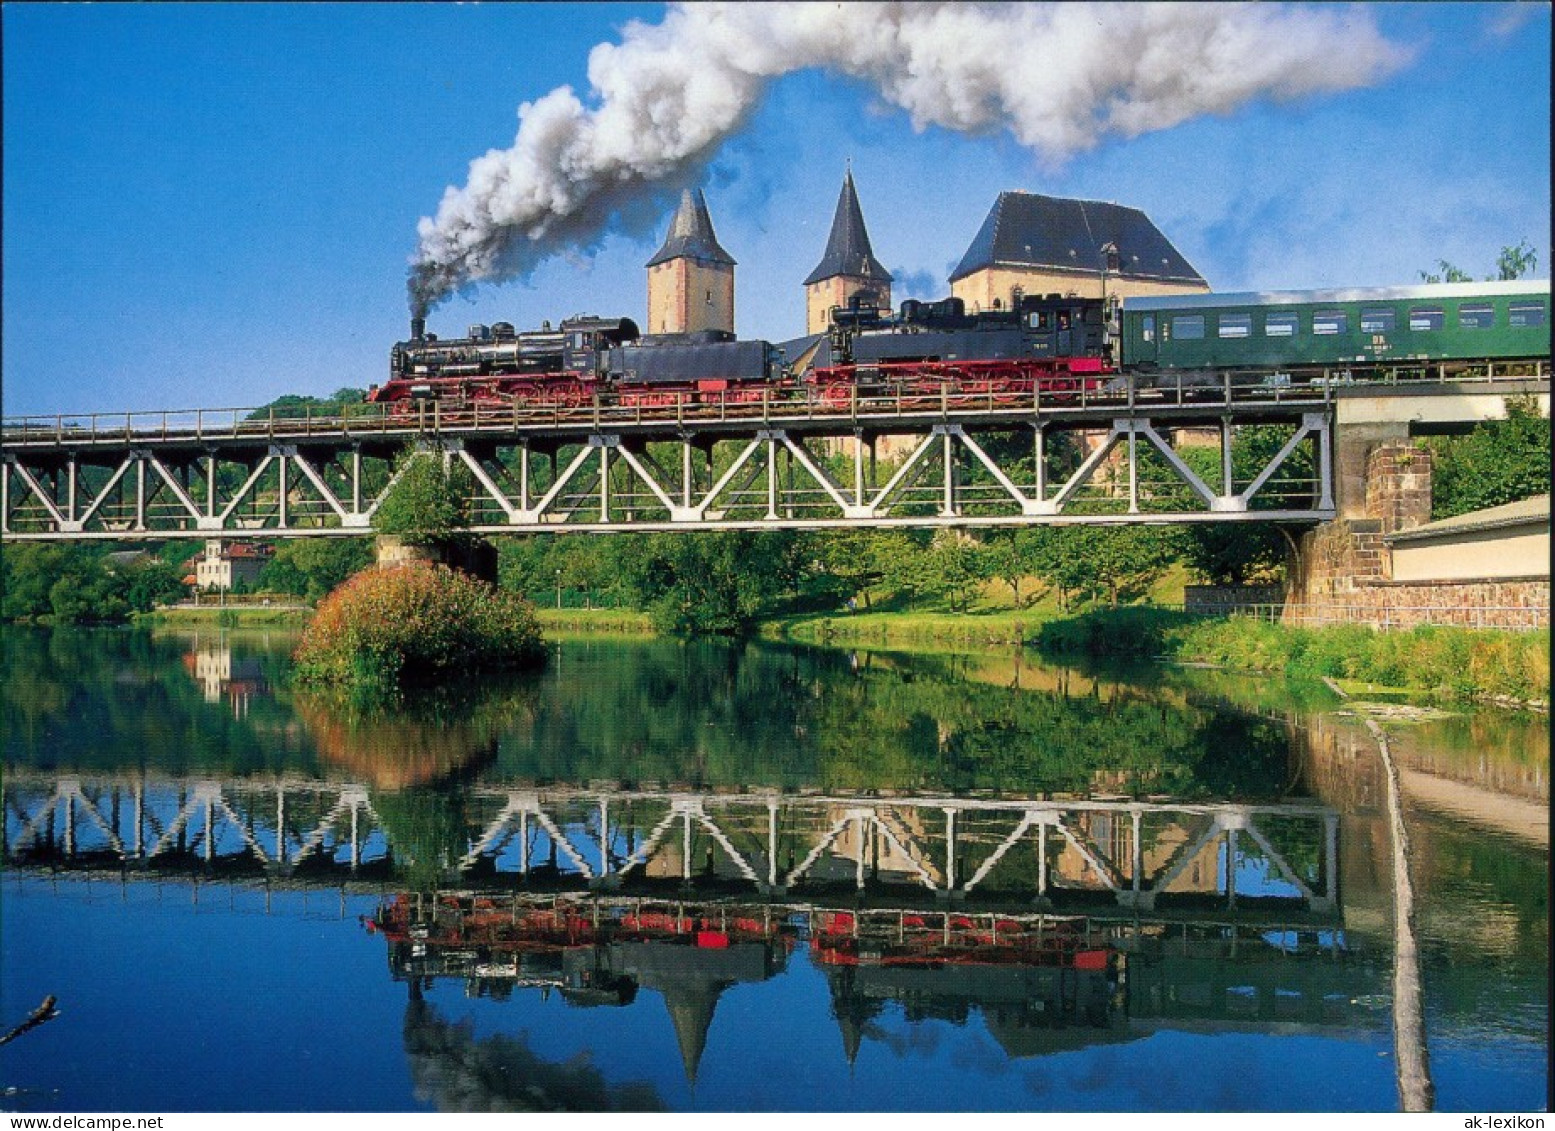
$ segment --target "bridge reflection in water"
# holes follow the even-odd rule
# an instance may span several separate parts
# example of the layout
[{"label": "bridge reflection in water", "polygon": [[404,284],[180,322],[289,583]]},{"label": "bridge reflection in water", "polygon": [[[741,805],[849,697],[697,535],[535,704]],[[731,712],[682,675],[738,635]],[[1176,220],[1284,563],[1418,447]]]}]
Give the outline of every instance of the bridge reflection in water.
[{"label": "bridge reflection in water", "polygon": [[1179,906],[1235,908],[1270,904],[1320,918],[1337,910],[1338,813],[1318,804],[1188,803],[1123,799],[1021,800],[632,789],[611,786],[380,791],[350,782],[69,775],[12,768],[4,779],[4,850],[11,865],[120,868],[129,874],[194,864],[208,873],[327,883],[411,870],[420,885],[447,886],[474,880],[497,886],[616,892],[712,889],[767,898],[848,891],[917,899],[1145,910]]},{"label": "bridge reflection in water", "polygon": [[[376,895],[377,909],[363,924],[385,943],[391,977],[407,985],[406,1048],[429,1093],[453,1088],[474,1057],[518,1058],[529,1077],[559,1088],[595,1087],[505,1037],[483,1050],[442,1019],[426,991],[452,979],[469,995],[504,1001],[517,993],[560,994],[574,1006],[630,1007],[644,990],[664,1000],[688,1080],[695,1082],[719,999],[730,987],[764,983],[804,961],[824,974],[843,1053],[851,1063],[866,1040],[889,1040],[881,1014],[899,1007],[910,1021],[965,1022],[975,1013],[1012,1058],[1143,1038],[1158,1028],[1376,1034],[1387,1022],[1373,1004],[1387,992],[1385,954],[1345,930],[1339,899],[1337,812],[1319,805],[1187,804],[1163,801],[888,798],[574,787],[380,791],[345,782],[41,773],[19,768],[4,777],[4,847],[9,871],[121,884],[158,880],[247,890],[306,889]],[[432,843],[404,813],[443,800],[431,824],[459,817],[433,882],[417,892],[404,884]],[[656,1106],[654,1094],[604,1091],[595,1098],[612,1106]]]}]

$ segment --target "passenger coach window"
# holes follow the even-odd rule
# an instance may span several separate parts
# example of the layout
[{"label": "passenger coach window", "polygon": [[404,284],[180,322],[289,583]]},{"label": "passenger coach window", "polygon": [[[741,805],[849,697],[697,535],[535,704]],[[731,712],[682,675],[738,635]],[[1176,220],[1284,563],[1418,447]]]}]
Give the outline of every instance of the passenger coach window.
[{"label": "passenger coach window", "polygon": [[1338,335],[1347,333],[1348,317],[1346,312],[1337,310],[1316,311],[1313,315],[1313,334],[1318,335]]},{"label": "passenger coach window", "polygon": [[1544,325],[1546,321],[1546,310],[1544,302],[1516,302],[1509,305],[1509,325],[1515,327],[1536,327]]},{"label": "passenger coach window", "polygon": [[1155,320],[1154,315],[1143,315],[1141,321],[1141,331],[1143,340],[1149,342],[1154,340],[1155,330]]},{"label": "passenger coach window", "polygon": [[1396,318],[1395,311],[1390,308],[1374,308],[1372,309],[1362,309],[1360,316],[1360,328],[1362,332],[1371,334],[1392,332],[1396,327]]},{"label": "passenger coach window", "polygon": [[1223,338],[1245,338],[1251,335],[1251,314],[1225,314],[1218,317],[1218,337]]},{"label": "passenger coach window", "polygon": [[1282,337],[1293,336],[1297,333],[1298,317],[1295,313],[1272,313],[1266,316],[1265,325],[1265,336],[1274,337]]},{"label": "passenger coach window", "polygon": [[1173,336],[1178,339],[1203,339],[1205,329],[1205,318],[1201,315],[1195,316],[1177,316],[1172,319],[1171,327]]},{"label": "passenger coach window", "polygon": [[1442,308],[1417,308],[1410,308],[1409,321],[1409,330],[1414,331],[1437,331],[1444,329],[1444,312]]},{"label": "passenger coach window", "polygon": [[1461,328],[1472,329],[1491,328],[1494,323],[1494,314],[1493,307],[1488,304],[1465,304],[1459,307],[1459,324]]}]

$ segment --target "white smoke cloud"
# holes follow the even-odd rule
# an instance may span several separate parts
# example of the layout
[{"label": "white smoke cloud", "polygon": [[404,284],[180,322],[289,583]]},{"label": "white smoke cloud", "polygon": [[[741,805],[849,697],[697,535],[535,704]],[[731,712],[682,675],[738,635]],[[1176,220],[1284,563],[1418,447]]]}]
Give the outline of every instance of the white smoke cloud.
[{"label": "white smoke cloud", "polygon": [[744,124],[770,81],[795,70],[817,68],[865,81],[889,104],[904,110],[919,131],[933,126],[966,133],[1006,132],[1045,160],[1060,161],[1106,140],[1166,129],[1201,115],[1228,113],[1256,98],[1290,99],[1366,86],[1406,64],[1410,52],[1384,39],[1365,9],[1231,4],[971,4],[957,3],[696,3],[671,6],[660,25],[628,24],[619,44],[601,43],[590,52],[588,102],[566,86],[521,106],[515,143],[472,161],[465,187],[447,189],[435,217],[422,218],[410,280],[411,302],[418,313],[462,287],[525,275],[547,256],[597,240],[613,226],[645,221],[647,202],[693,175]]}]

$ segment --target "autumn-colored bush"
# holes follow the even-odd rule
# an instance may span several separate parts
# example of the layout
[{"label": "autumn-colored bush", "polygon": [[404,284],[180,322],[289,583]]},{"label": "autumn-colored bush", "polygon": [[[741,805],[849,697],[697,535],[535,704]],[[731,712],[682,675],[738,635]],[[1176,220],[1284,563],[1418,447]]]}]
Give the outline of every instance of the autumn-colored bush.
[{"label": "autumn-colored bush", "polygon": [[297,676],[305,682],[354,684],[390,688],[409,682],[436,680],[449,674],[542,663],[545,650],[532,608],[523,599],[441,565],[418,563],[388,569],[369,569],[350,578],[321,602],[296,651]]}]

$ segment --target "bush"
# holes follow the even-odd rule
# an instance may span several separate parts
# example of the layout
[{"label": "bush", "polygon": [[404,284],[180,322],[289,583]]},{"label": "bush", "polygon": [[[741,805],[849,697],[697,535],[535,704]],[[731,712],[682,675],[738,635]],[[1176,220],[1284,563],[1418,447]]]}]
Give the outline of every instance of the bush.
[{"label": "bush", "polygon": [[533,609],[520,598],[444,566],[420,563],[389,569],[371,569],[355,575],[321,602],[296,651],[297,676],[305,682],[342,683],[389,689],[411,682],[433,680],[448,673],[536,664],[543,660],[544,648]]}]

